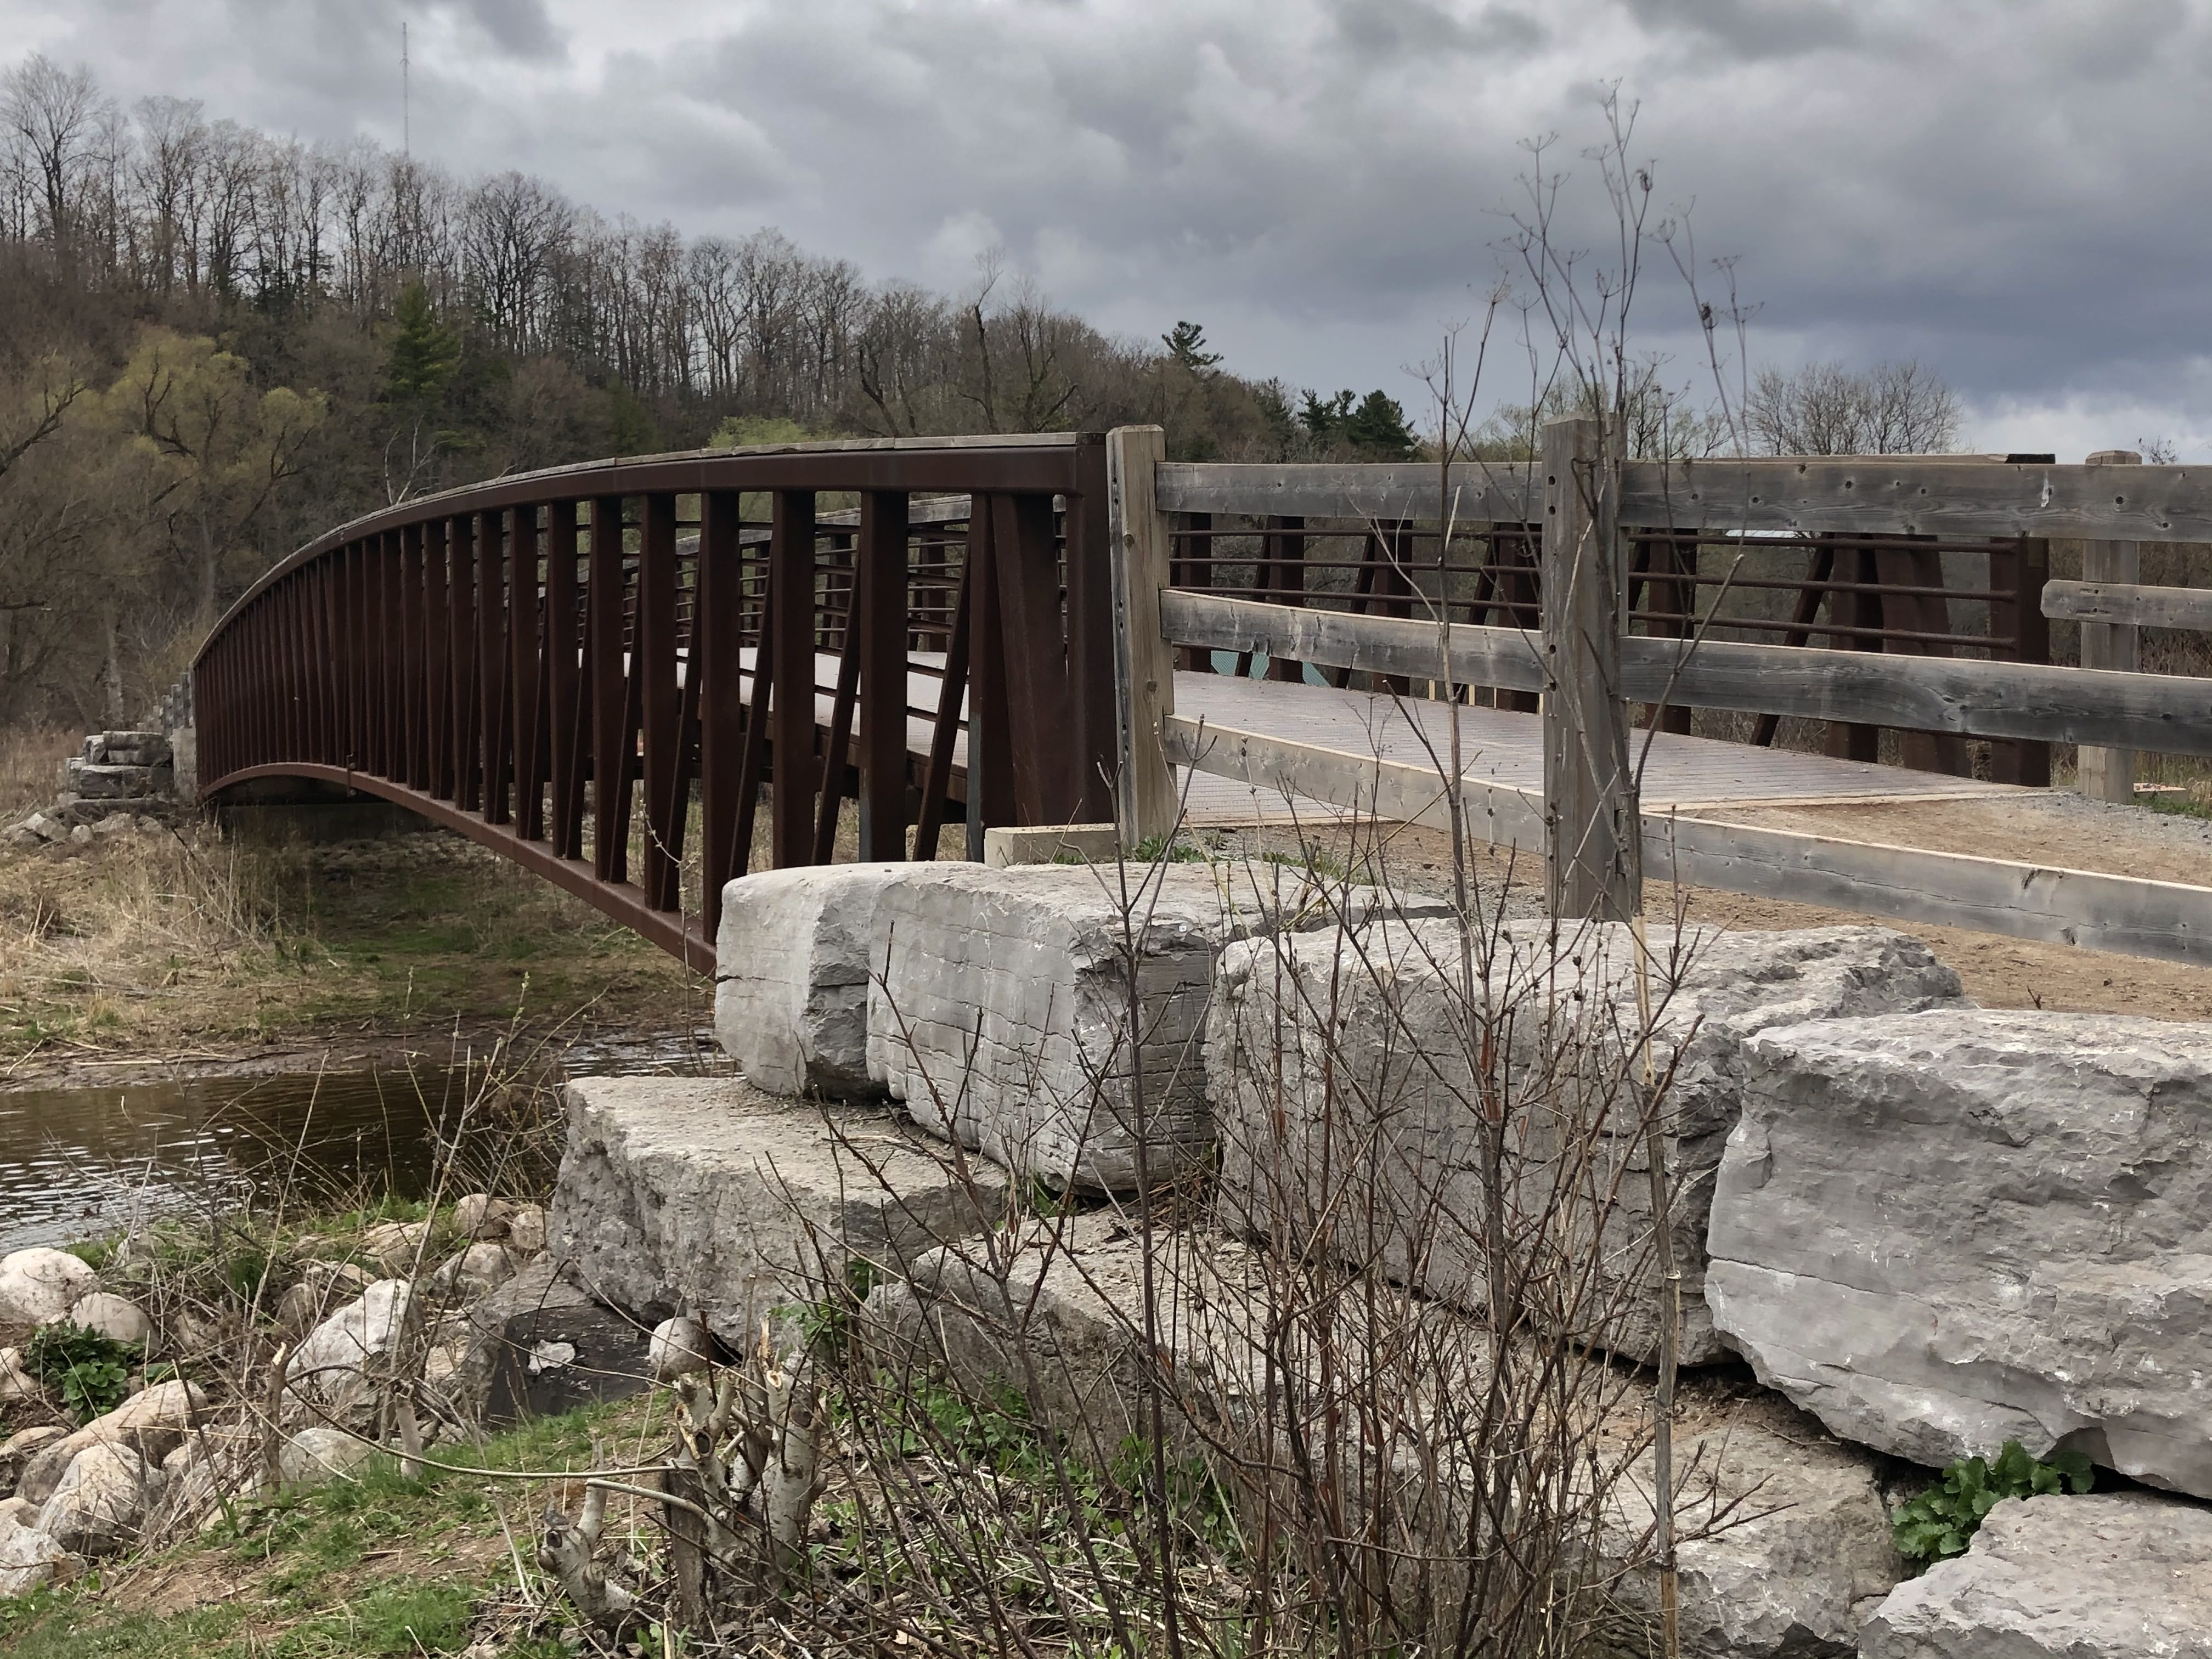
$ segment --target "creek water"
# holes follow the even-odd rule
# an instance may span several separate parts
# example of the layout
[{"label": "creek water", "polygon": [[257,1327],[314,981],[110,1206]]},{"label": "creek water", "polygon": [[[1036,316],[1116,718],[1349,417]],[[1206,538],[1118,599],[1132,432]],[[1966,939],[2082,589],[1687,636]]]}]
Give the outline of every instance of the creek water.
[{"label": "creek water", "polygon": [[[59,1244],[108,1235],[152,1216],[233,1206],[288,1184],[298,1202],[331,1200],[357,1191],[421,1197],[433,1177],[440,1122],[450,1126],[483,1080],[481,1067],[396,1060],[383,1065],[258,1075],[222,1075],[0,1092],[0,1254],[33,1244]],[[563,1067],[576,1076],[648,1068],[671,1057],[653,1049],[626,1046],[619,1050],[568,1051]]]}]

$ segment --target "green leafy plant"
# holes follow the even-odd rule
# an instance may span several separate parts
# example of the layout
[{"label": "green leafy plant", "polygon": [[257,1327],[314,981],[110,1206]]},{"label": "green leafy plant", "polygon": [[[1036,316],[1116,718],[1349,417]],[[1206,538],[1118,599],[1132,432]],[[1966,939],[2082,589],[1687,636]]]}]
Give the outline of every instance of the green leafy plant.
[{"label": "green leafy plant", "polygon": [[2072,1449],[2057,1451],[2049,1461],[2039,1461],[2027,1454],[2018,1440],[2008,1440],[1994,1462],[1977,1456],[1955,1462],[1945,1470],[1940,1481],[1900,1508],[1893,1523],[1893,1540],[1901,1555],[1922,1567],[1964,1553],[1984,1517],[2001,1500],[2090,1491],[2094,1472],[2086,1455]]},{"label": "green leafy plant", "polygon": [[65,1408],[81,1423],[86,1423],[121,1404],[130,1393],[130,1371],[140,1357],[139,1345],[118,1341],[94,1331],[71,1324],[59,1323],[40,1328],[26,1346],[24,1356],[27,1369],[45,1385],[58,1390]]}]

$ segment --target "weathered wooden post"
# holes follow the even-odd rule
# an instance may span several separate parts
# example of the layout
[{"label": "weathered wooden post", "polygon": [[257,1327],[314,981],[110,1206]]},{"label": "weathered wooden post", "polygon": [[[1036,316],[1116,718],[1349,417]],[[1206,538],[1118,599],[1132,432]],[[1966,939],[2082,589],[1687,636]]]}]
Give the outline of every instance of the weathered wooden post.
[{"label": "weathered wooden post", "polygon": [[1542,696],[1547,899],[1553,917],[1624,921],[1640,912],[1642,872],[1638,804],[1629,763],[1628,709],[1621,696],[1619,639],[1625,626],[1623,544],[1619,520],[1620,466],[1617,447],[1608,455],[1599,420],[1578,418],[1550,422],[1542,430],[1540,459],[1544,487],[1540,580],[1546,689]]},{"label": "weathered wooden post", "polygon": [[[2114,802],[2133,802],[2136,766],[2135,751],[2081,744],[2077,750],[2077,790],[2089,798]],[[2080,623],[2080,664],[2083,669],[2134,671],[2139,667],[2139,630],[2136,624],[2084,622]],[[2082,580],[2130,585],[2140,582],[2140,543],[2091,539],[2082,544]],[[2142,465],[2142,457],[2135,451],[2111,450],[2094,453],[2087,457],[2087,465]]]},{"label": "weathered wooden post", "polygon": [[1115,428],[1107,437],[1107,480],[1113,599],[1115,705],[1118,732],[1115,816],[1124,852],[1133,851],[1146,841],[1173,833],[1176,813],[1175,787],[1163,741],[1163,719],[1174,711],[1173,653],[1162,635],[1158,594],[1170,582],[1170,538],[1164,517],[1155,506],[1155,466],[1164,459],[1164,431],[1157,425]]}]

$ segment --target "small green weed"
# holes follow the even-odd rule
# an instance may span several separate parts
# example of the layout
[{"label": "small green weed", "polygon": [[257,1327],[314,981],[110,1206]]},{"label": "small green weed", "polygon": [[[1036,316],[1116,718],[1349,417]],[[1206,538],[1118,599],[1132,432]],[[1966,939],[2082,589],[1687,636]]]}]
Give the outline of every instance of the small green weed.
[{"label": "small green weed", "polygon": [[1921,1568],[1964,1553],[1985,1516],[2005,1498],[2089,1492],[2094,1472],[2087,1456],[2075,1450],[2060,1450],[2046,1462],[2029,1456],[2017,1440],[2008,1440],[1993,1462],[1978,1456],[1955,1462],[1944,1471],[1941,1481],[1901,1507],[1893,1521],[1893,1538],[1899,1553]]},{"label": "small green weed", "polygon": [[1317,881],[1327,884],[1341,884],[1352,879],[1352,870],[1344,860],[1327,852],[1316,844],[1309,843],[1297,852],[1264,850],[1259,854],[1261,861],[1305,872]]},{"label": "small green weed", "polygon": [[65,1323],[45,1326],[33,1335],[23,1352],[26,1366],[41,1382],[59,1391],[66,1408],[82,1425],[120,1405],[130,1393],[130,1370],[140,1357],[139,1345],[118,1342],[89,1329]]},{"label": "small green weed", "polygon": [[1171,842],[1165,836],[1153,836],[1141,842],[1127,862],[1134,866],[1148,865],[1154,862],[1181,863],[1207,862],[1213,855],[1210,848],[1184,840]]},{"label": "small green weed", "polygon": [[2195,793],[2178,794],[2160,793],[2137,797],[2137,805],[2148,806],[2154,812],[2203,818],[2212,817],[2212,796],[2200,796]]}]

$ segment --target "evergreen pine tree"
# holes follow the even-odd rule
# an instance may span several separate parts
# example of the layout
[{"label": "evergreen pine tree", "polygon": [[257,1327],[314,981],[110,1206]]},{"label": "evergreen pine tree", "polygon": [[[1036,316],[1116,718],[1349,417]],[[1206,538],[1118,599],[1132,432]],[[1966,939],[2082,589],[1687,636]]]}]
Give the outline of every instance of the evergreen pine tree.
[{"label": "evergreen pine tree", "polygon": [[1343,437],[1343,428],[1352,409],[1355,394],[1346,388],[1332,398],[1323,399],[1310,389],[1305,392],[1297,418],[1316,443],[1328,444],[1339,441]]},{"label": "evergreen pine tree", "polygon": [[1170,355],[1184,368],[1195,374],[1212,368],[1222,361],[1221,354],[1207,350],[1202,326],[1195,322],[1179,320],[1170,333],[1161,337]]},{"label": "evergreen pine tree", "polygon": [[[1413,453],[1418,444],[1401,405],[1379,389],[1370,392],[1341,422],[1340,438],[1364,453],[1395,459],[1407,459]],[[1351,393],[1343,394],[1348,404]]]},{"label": "evergreen pine tree", "polygon": [[386,369],[386,396],[388,401],[405,404],[424,404],[436,402],[459,368],[462,349],[458,337],[438,320],[424,285],[419,280],[410,283],[401,292],[396,309],[396,325]]}]

